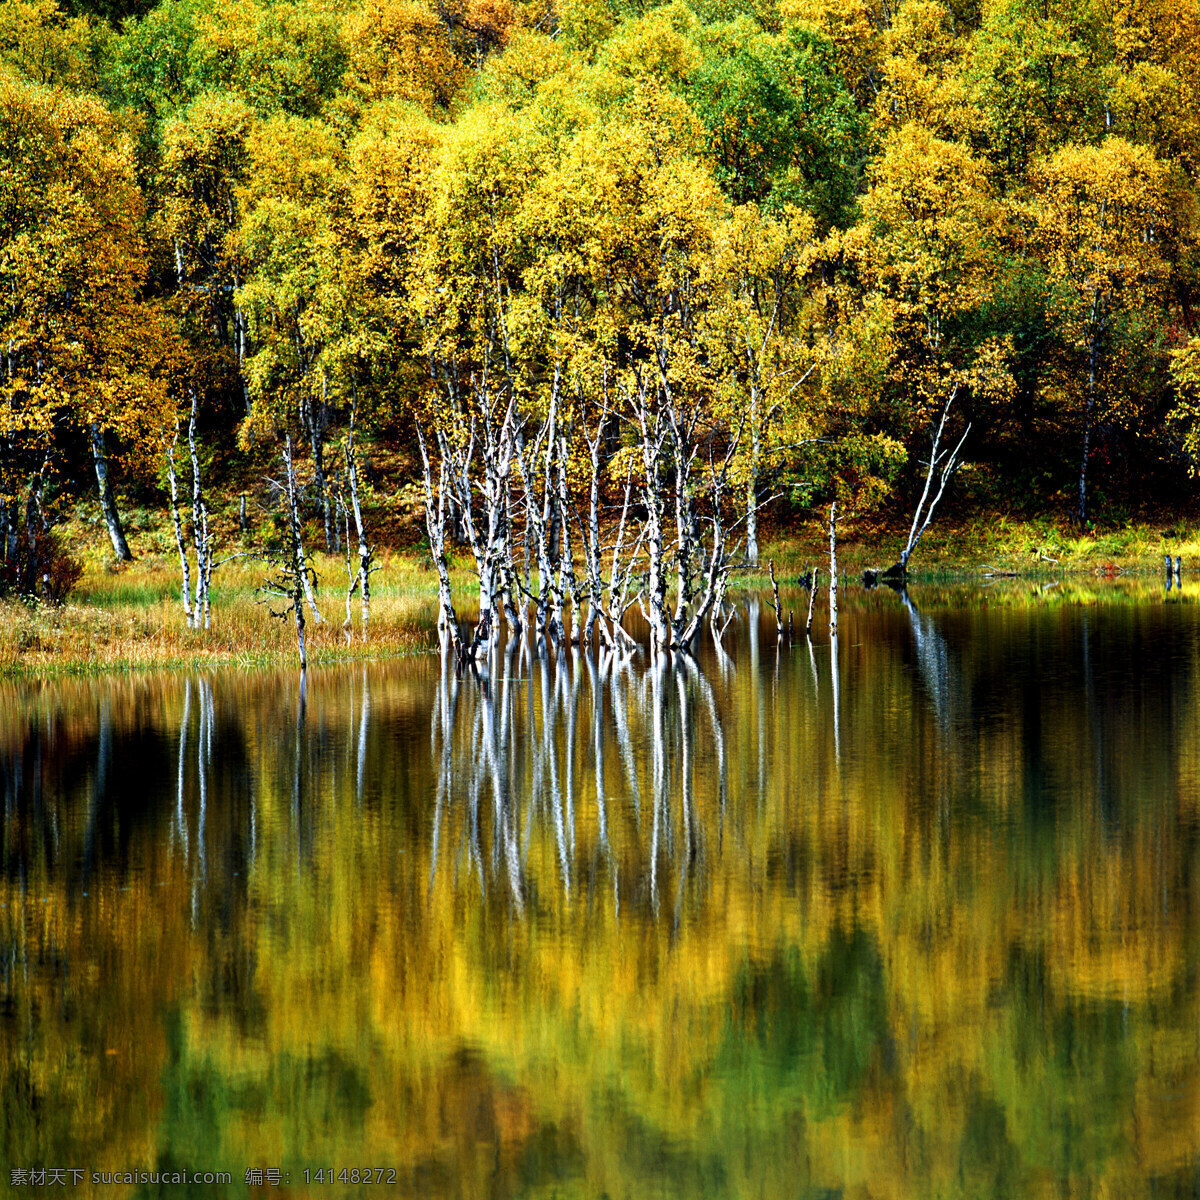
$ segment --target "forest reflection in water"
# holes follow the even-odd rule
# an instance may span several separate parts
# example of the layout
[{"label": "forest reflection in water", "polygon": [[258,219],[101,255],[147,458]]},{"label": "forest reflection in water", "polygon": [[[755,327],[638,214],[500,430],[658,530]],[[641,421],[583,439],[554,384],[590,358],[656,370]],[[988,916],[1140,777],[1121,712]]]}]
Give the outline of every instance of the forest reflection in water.
[{"label": "forest reflection in water", "polygon": [[1004,597],[862,594],[843,609],[840,640],[776,644],[773,614],[748,599],[721,652],[659,667],[514,647],[479,677],[429,657],[297,677],[242,673],[0,685],[0,780],[4,793],[0,927],[0,1071],[7,1166],[231,1170],[238,1195],[246,1167],[280,1167],[301,1195],[305,1167],[395,1167],[400,1192],[433,1196],[769,1196],[1194,1195],[1200,1184],[1200,949],[1198,923],[1200,621],[1187,593]]}]

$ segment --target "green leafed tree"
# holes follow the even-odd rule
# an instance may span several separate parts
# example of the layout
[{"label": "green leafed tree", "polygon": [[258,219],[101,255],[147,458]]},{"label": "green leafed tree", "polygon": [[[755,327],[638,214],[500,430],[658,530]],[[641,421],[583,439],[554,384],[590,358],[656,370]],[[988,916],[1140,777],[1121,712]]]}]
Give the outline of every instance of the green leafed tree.
[{"label": "green leafed tree", "polygon": [[807,29],[793,29],[782,35],[764,34],[747,18],[703,30],[704,57],[691,78],[686,94],[705,130],[704,150],[723,189],[735,203],[751,202],[776,208],[798,204],[813,215],[821,229],[846,224],[852,213],[869,139],[867,123],[837,71],[832,46],[823,36]]}]

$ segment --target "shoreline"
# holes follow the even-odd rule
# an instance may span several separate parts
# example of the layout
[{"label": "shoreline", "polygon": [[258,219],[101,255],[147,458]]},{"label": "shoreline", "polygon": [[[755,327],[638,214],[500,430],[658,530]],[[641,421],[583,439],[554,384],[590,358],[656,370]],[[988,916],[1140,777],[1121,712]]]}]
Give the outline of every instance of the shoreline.
[{"label": "shoreline", "polygon": [[[12,680],[204,668],[277,669],[295,665],[295,643],[290,621],[274,620],[255,596],[258,571],[242,564],[214,579],[212,630],[187,629],[178,596],[177,568],[165,557],[146,556],[122,567],[91,565],[72,598],[60,606],[28,605],[13,598],[0,602],[0,678]],[[908,574],[914,590],[1030,584],[1042,593],[1069,580],[1074,600],[1122,581],[1145,585],[1164,577],[1163,553],[1182,556],[1184,586],[1200,557],[1200,535],[1163,539],[1141,530],[1123,533],[1125,553],[1117,553],[1113,537],[1069,539],[1064,560],[1017,545],[991,545],[987,554],[961,543],[976,539],[951,528],[930,539]],[[387,552],[374,582],[368,640],[362,640],[357,598],[353,610],[352,640],[348,645],[342,623],[345,613],[345,591],[327,584],[318,592],[326,620],[308,626],[310,666],[319,667],[382,660],[436,649],[437,578],[414,553]],[[827,584],[826,560],[815,540],[792,536],[765,544],[758,568],[736,570],[728,582],[731,594],[770,593],[767,565],[773,559],[781,588],[793,589],[814,564]],[[840,582],[854,593],[862,589],[863,572],[891,561],[880,549],[891,537],[870,544],[853,537],[838,546]],[[472,573],[464,567],[454,571],[455,599],[464,615],[473,609]],[[334,556],[317,556],[323,579],[334,579],[342,565]]]}]

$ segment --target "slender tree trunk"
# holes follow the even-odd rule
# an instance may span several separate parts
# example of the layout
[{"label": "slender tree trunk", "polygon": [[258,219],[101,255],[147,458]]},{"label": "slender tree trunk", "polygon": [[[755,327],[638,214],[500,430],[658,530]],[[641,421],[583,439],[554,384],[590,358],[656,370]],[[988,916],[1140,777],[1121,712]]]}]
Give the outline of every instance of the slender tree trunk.
[{"label": "slender tree trunk", "polygon": [[100,506],[117,560],[125,562],[133,558],[128,545],[111,485],[103,431],[98,423],[94,422],[89,425],[90,441],[98,484]]},{"label": "slender tree trunk", "polygon": [[326,553],[332,553],[335,549],[335,523],[332,518],[329,494],[326,482],[324,464],[324,434],[323,411],[314,411],[311,401],[303,406],[307,424],[314,471],[314,484],[321,509]]},{"label": "slender tree trunk", "polygon": [[746,487],[746,557],[748,565],[752,567],[757,567],[759,562],[759,550],[757,538],[757,470],[752,467]]},{"label": "slender tree trunk", "polygon": [[752,388],[751,395],[750,431],[751,443],[750,463],[746,485],[746,558],[750,567],[757,567],[759,562],[759,550],[757,538],[757,494],[761,446],[758,425],[757,389]]},{"label": "slender tree trunk", "polygon": [[443,650],[451,647],[457,655],[461,653],[461,647],[457,616],[454,608],[445,550],[448,517],[446,509],[448,491],[447,466],[444,460],[440,463],[437,493],[435,498],[432,467],[423,433],[418,424],[416,432],[422,460],[426,521],[431,553],[439,579],[439,609],[438,628]]},{"label": "slender tree trunk", "polygon": [[501,603],[509,629],[509,636],[519,636],[523,627],[523,614],[524,606],[517,603],[518,588],[516,572],[512,560],[512,504],[511,491],[506,477],[503,488],[500,517],[503,523],[503,538],[499,562],[501,582]]},{"label": "slender tree trunk", "polygon": [[565,640],[565,629],[563,624],[561,582],[553,552],[556,539],[552,524],[557,508],[554,468],[560,374],[556,366],[548,412],[527,457],[525,444],[518,438],[513,442],[524,487],[527,537],[532,541],[538,575],[538,591],[534,598],[534,619],[536,634],[560,641]]},{"label": "slender tree trunk", "polygon": [[836,500],[831,505],[829,523],[830,567],[829,602],[830,606],[829,623],[831,638],[836,638],[838,618],[837,595],[838,578],[836,552]]},{"label": "slender tree trunk", "polygon": [[1081,528],[1085,527],[1087,516],[1087,481],[1098,369],[1099,341],[1102,331],[1101,294],[1097,291],[1094,296],[1088,341],[1088,376],[1084,433],[1079,482],[1078,522]]},{"label": "slender tree trunk", "polygon": [[779,596],[779,592],[774,569],[773,559],[769,561],[769,572],[772,585],[773,597],[773,604],[776,618],[777,630],[777,639],[782,638],[783,630],[782,616]]},{"label": "slender tree trunk", "polygon": [[6,562],[15,563],[19,553],[19,506],[18,501],[15,497],[6,507]]},{"label": "slender tree trunk", "polygon": [[594,439],[585,427],[584,436],[589,452],[590,477],[588,495],[588,509],[586,521],[579,517],[581,547],[583,554],[588,610],[587,616],[580,626],[581,640],[589,640],[598,622],[606,645],[614,649],[615,643],[606,621],[603,608],[603,587],[601,579],[599,516],[600,477],[602,466],[603,435],[607,414],[607,393],[605,393],[605,405],[597,424]]},{"label": "slender tree trunk", "polygon": [[673,442],[675,465],[676,574],[677,593],[672,623],[673,632],[677,632],[684,623],[692,601],[693,581],[692,563],[695,554],[693,502],[690,489],[690,473],[687,448],[679,432],[678,421],[674,421]]},{"label": "slender tree trunk", "polygon": [[174,535],[180,560],[182,584],[182,603],[189,628],[195,625],[191,601],[191,585],[188,555],[179,513],[178,486],[174,455],[178,434],[177,428],[175,438],[167,449],[167,469],[170,492],[171,511]]},{"label": "slender tree trunk", "polygon": [[[915,510],[907,543],[898,562],[885,573],[885,577],[905,581],[908,562],[920,539],[927,528],[951,478],[959,465],[959,455],[972,427],[969,423],[959,441],[952,451],[938,451],[949,413],[960,386],[955,383],[944,406],[939,423],[934,433],[924,488]],[[931,501],[929,495],[940,464],[941,470],[939,486]]]},{"label": "slender tree trunk", "polygon": [[43,531],[44,521],[42,509],[42,495],[46,466],[44,462],[42,467],[32,478],[26,503],[25,528],[27,547],[27,559],[20,588],[22,594],[29,597],[36,596],[39,570],[41,563],[39,556],[39,533]]},{"label": "slender tree trunk", "polygon": [[643,522],[644,541],[647,555],[646,614],[650,627],[652,655],[656,658],[668,652],[671,641],[671,628],[666,601],[667,582],[663,540],[663,503],[659,475],[666,433],[662,426],[663,417],[651,413],[651,383],[640,375],[625,393],[625,398],[635,416],[639,432],[643,477],[641,485],[646,515]]},{"label": "slender tree trunk", "polygon": [[285,435],[284,459],[289,508],[289,550],[291,582],[291,606],[294,617],[301,671],[306,671],[306,653],[304,603],[306,594],[309,590],[307,566],[302,544],[296,489],[291,434]]},{"label": "slender tree trunk", "polygon": [[571,597],[573,624],[578,622],[579,601],[577,584],[575,578],[568,512],[569,500],[567,486],[567,438],[560,435],[557,480],[557,500],[560,517],[561,552],[558,560],[559,580],[559,592],[564,598],[569,593]]},{"label": "slender tree trunk", "polygon": [[[202,614],[203,628],[207,630],[211,628],[211,577],[213,566],[212,545],[207,522],[208,511],[206,505],[201,506],[201,543],[203,547],[203,554],[197,564],[197,570],[203,581],[203,599]],[[197,612],[197,621],[201,620],[201,613]]]},{"label": "slender tree trunk", "polygon": [[[247,320],[243,311],[235,306],[234,313],[234,348],[238,379],[247,416],[252,411],[252,403],[244,368],[251,349],[249,340]],[[232,272],[232,280],[235,296],[241,285],[241,276],[235,260]],[[237,222],[235,211],[230,212],[230,229],[236,228]]]},{"label": "slender tree trunk", "polygon": [[647,597],[651,630],[652,652],[655,657],[668,651],[670,643],[669,623],[666,613],[666,588],[667,584],[663,554],[662,513],[656,488],[653,497],[647,495],[646,545],[648,560]]},{"label": "slender tree trunk", "polygon": [[[285,435],[285,445],[284,458],[289,507],[289,517],[291,534],[302,568],[299,574],[297,586],[301,588],[315,623],[322,624],[322,617],[316,604],[312,581],[306,564],[294,466],[294,455],[291,434]],[[302,635],[303,627],[301,622],[298,632]]]},{"label": "slender tree trunk", "polygon": [[197,574],[193,605],[193,622],[198,628],[202,621],[202,614],[209,609],[206,592],[207,576],[204,568],[206,559],[209,555],[206,534],[207,527],[196,435],[196,428],[198,413],[198,397],[196,390],[191,388],[191,407],[188,426],[189,450],[192,468],[192,509],[193,537],[196,555],[196,570]]},{"label": "slender tree trunk", "polygon": [[358,545],[359,575],[362,612],[362,639],[366,641],[370,612],[370,576],[372,568],[373,549],[368,543],[359,499],[357,458],[354,440],[354,417],[352,416],[345,447],[346,474]]},{"label": "slender tree trunk", "polygon": [[335,517],[340,527],[344,525],[345,539],[345,567],[348,583],[345,601],[345,617],[342,627],[348,646],[352,639],[352,599],[361,582],[361,572],[353,563],[349,523],[350,519],[349,510],[341,493],[336,493],[335,498]]}]

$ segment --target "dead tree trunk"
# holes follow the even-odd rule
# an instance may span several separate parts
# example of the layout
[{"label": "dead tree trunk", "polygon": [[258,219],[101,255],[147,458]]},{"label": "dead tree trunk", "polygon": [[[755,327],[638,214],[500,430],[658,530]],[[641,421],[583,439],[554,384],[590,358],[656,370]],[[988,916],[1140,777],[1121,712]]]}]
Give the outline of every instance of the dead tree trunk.
[{"label": "dead tree trunk", "polygon": [[[350,424],[344,447],[346,481],[357,540],[358,568],[358,584],[360,591],[363,641],[366,640],[370,614],[370,576],[373,570],[373,547],[369,544],[365,530],[359,495],[357,453],[354,439],[356,412],[352,410]],[[347,555],[350,551],[349,530],[347,525]]]},{"label": "dead tree trunk", "polygon": [[[953,450],[938,452],[949,412],[959,390],[956,383],[946,402],[934,435],[924,488],[915,511],[906,546],[897,563],[885,572],[883,578],[903,583],[906,577],[907,565],[921,537],[929,525],[948,484],[960,463],[959,455],[971,428],[969,423]],[[930,491],[939,466],[941,470],[937,493],[930,499]]]},{"label": "dead tree trunk", "polygon": [[183,607],[189,628],[194,627],[195,621],[191,599],[191,585],[189,559],[179,512],[178,482],[174,456],[179,434],[177,427],[175,435],[166,451],[167,469],[173,530],[180,561],[182,585],[181,590]]},{"label": "dead tree trunk", "polygon": [[829,617],[829,626],[831,638],[836,639],[838,618],[837,595],[838,578],[836,552],[836,501],[831,503],[829,522],[830,567],[829,604],[830,608]]},{"label": "dead tree trunk", "polygon": [[448,518],[447,503],[450,492],[447,464],[443,458],[439,464],[439,475],[435,493],[432,465],[423,431],[418,423],[417,435],[422,461],[422,476],[425,498],[425,519],[431,554],[439,579],[439,610],[438,623],[439,637],[443,649],[452,648],[457,656],[462,651],[457,616],[454,608],[446,554],[446,543]]}]

